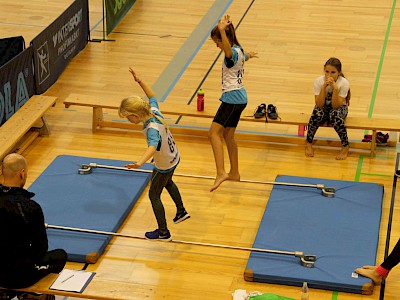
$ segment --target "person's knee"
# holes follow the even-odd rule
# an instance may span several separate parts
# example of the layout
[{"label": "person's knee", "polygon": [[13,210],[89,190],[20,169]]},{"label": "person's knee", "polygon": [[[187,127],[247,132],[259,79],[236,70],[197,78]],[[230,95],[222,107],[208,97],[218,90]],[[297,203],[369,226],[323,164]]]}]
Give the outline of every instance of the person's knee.
[{"label": "person's knee", "polygon": [[220,140],[223,136],[222,133],[216,130],[211,129],[208,133],[208,136],[209,140],[212,140],[216,138],[220,138]]}]

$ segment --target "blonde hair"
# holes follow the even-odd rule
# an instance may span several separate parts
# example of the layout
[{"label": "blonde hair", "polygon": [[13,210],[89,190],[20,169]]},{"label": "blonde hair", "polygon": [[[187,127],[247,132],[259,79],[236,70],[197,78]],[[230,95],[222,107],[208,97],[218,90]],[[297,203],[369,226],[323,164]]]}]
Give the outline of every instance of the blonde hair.
[{"label": "blonde hair", "polygon": [[165,127],[166,131],[168,130],[168,126],[164,119],[156,115],[152,112],[150,104],[146,101],[141,98],[141,97],[135,95],[123,99],[121,102],[118,112],[118,113],[121,118],[126,118],[131,115],[134,114],[138,115],[141,117],[145,116],[150,115],[157,118]]}]

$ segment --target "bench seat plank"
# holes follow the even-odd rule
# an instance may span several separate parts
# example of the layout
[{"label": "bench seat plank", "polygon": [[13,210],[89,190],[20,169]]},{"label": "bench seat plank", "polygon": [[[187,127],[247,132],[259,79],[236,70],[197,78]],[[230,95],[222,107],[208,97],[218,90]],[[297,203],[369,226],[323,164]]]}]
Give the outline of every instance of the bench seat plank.
[{"label": "bench seat plank", "polygon": [[[93,96],[77,94],[71,94],[64,100],[64,104],[67,108],[73,105],[91,107],[93,108],[93,114],[92,127],[93,133],[99,127],[126,128],[140,128],[138,127],[133,127],[129,124],[118,122],[107,121],[103,120],[103,113],[102,109],[119,109],[120,99],[106,99]],[[381,131],[400,132],[400,119],[373,118],[349,116],[346,119],[346,126],[348,129],[367,130],[372,131],[372,143],[364,143],[366,147],[360,143],[360,147],[356,147],[363,149],[367,148],[371,150],[371,154],[374,155],[376,148],[376,137],[377,131]],[[191,117],[210,118],[214,118],[215,111],[208,109],[200,112],[195,110],[194,106],[159,103],[160,109],[164,115],[173,115]],[[268,119],[268,123],[287,125],[306,126],[308,125],[310,114],[302,113],[285,113],[279,112],[279,118],[275,120]],[[242,114],[240,121],[266,123],[265,117],[257,119],[253,117],[253,111],[246,109]],[[327,145],[340,144],[336,143],[328,142]]]},{"label": "bench seat plank", "polygon": [[[16,112],[2,125],[0,127],[0,154],[1,158],[11,152],[15,146],[21,139],[33,126],[38,120],[42,118],[47,110],[56,103],[57,97],[38,95],[34,95]],[[43,118],[44,126],[46,126],[45,120]]]}]

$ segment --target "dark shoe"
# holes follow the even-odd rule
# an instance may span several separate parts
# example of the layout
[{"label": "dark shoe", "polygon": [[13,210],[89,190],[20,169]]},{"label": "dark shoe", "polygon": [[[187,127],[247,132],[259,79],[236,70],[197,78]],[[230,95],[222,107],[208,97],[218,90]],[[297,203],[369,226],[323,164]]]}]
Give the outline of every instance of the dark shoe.
[{"label": "dark shoe", "polygon": [[400,177],[400,170],[396,170],[395,175],[396,177]]},{"label": "dark shoe", "polygon": [[274,120],[278,118],[278,115],[277,110],[275,106],[271,104],[269,104],[267,110],[267,114],[268,118],[272,119]]},{"label": "dark shoe", "polygon": [[173,220],[174,223],[176,224],[181,222],[189,218],[190,218],[190,216],[185,209],[183,212],[178,214],[178,212],[176,215],[174,219]]},{"label": "dark shoe", "polygon": [[372,142],[372,135],[365,135],[363,140],[361,141],[364,142]]},{"label": "dark shoe", "polygon": [[383,132],[378,132],[376,138],[377,146],[387,146],[387,143],[389,138],[389,134],[388,133],[386,134],[381,133]]},{"label": "dark shoe", "polygon": [[254,114],[254,117],[257,118],[261,118],[265,117],[266,113],[266,104],[263,103],[259,105]]},{"label": "dark shoe", "polygon": [[160,233],[159,229],[157,229],[155,230],[150,232],[146,232],[145,235],[146,239],[150,239],[153,240],[157,239],[165,241],[171,241],[171,235],[169,231],[166,232],[168,233],[162,234]]}]

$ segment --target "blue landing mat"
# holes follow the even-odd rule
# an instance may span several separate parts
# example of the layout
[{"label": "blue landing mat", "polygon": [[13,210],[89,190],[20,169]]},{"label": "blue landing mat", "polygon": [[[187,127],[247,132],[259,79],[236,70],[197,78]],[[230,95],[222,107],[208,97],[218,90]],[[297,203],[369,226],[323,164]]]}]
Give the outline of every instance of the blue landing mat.
[{"label": "blue landing mat", "polygon": [[[94,163],[121,167],[130,162],[124,161],[63,155],[57,157],[36,180],[28,189],[35,194],[34,200],[41,204],[47,224],[112,232],[116,232],[127,216],[142,193],[151,178],[151,173],[132,172],[104,169],[94,169],[91,174],[79,175],[78,170],[82,164]],[[52,229],[48,229],[49,249],[63,248],[68,254],[68,261],[95,263],[104,250],[111,238],[110,236]],[[146,164],[141,168],[150,170],[154,167],[150,164]]]},{"label": "blue landing mat", "polygon": [[274,185],[262,220],[253,247],[258,248],[288,251],[301,251],[307,254],[313,254],[317,256],[314,269],[301,266],[299,258],[292,256],[255,252],[251,252],[247,266],[244,274],[245,280],[286,285],[301,286],[303,282],[307,281],[310,288],[314,288],[363,294],[371,294],[373,290],[372,280],[362,277],[354,278],[352,274],[355,269],[364,265],[375,265],[384,190],[382,186],[378,184],[330,180],[289,176],[278,176],[276,181],[304,184],[323,184],[327,187],[335,187],[335,198],[322,197],[321,190],[313,188]]}]

